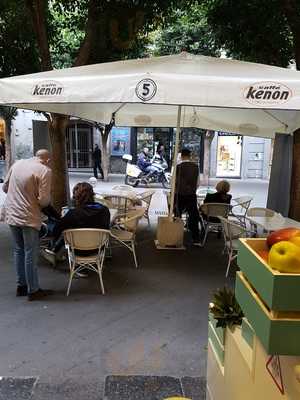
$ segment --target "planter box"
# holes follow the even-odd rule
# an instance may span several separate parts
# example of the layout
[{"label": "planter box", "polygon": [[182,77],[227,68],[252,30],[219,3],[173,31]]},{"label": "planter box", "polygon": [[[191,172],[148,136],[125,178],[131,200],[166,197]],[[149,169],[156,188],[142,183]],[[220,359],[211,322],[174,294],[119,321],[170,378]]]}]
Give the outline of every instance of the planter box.
[{"label": "planter box", "polygon": [[248,318],[243,318],[241,328],[241,334],[244,339],[251,348],[253,348],[254,339],[255,333],[251,325],[247,319]]},{"label": "planter box", "polygon": [[209,312],[209,321],[213,327],[215,333],[222,345],[226,344],[225,343],[225,329],[221,327],[216,327],[217,323],[217,321],[214,317],[212,313]]},{"label": "planter box", "polygon": [[272,270],[264,260],[257,254],[255,250],[267,250],[266,239],[240,239],[240,244],[238,254],[238,263],[239,267],[248,280],[258,293],[261,298],[268,307],[275,312],[278,311],[300,311],[300,274],[282,273]]},{"label": "planter box", "polygon": [[238,272],[236,278],[235,295],[243,311],[263,345],[267,353],[271,355],[289,355],[293,356],[300,355],[300,313],[290,312],[281,312],[278,317],[275,317],[271,311],[263,302],[254,289],[250,284],[242,272]]},{"label": "planter box", "polygon": [[[216,354],[218,358],[218,360],[223,367],[224,364],[224,353],[225,355],[224,345],[221,343],[219,338],[216,332],[214,327],[211,322],[209,322],[208,329],[208,334],[209,342]],[[225,332],[225,329],[221,328],[219,329],[223,329]]]}]

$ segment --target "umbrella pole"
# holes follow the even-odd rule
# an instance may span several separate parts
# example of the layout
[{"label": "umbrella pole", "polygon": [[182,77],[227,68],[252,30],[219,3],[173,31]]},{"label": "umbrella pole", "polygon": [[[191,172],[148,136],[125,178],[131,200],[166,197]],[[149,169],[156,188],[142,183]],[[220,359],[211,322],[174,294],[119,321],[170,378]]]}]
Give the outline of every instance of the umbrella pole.
[{"label": "umbrella pole", "polygon": [[182,107],[181,105],[178,106],[177,121],[176,131],[175,148],[173,160],[173,168],[171,184],[171,193],[170,204],[169,217],[170,221],[173,217],[174,207],[175,194],[176,176],[177,163],[180,134],[181,117]]}]

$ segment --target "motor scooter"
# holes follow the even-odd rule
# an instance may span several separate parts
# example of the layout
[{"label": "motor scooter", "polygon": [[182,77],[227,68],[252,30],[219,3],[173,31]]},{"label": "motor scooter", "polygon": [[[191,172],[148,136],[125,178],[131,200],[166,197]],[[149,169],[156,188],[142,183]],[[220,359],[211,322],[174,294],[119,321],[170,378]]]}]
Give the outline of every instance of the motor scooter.
[{"label": "motor scooter", "polygon": [[158,163],[151,164],[157,168],[157,172],[147,173],[143,172],[138,166],[132,163],[132,155],[128,154],[124,154],[122,158],[127,163],[126,165],[125,184],[136,187],[140,184],[148,185],[154,183],[161,183],[164,188],[169,189],[171,184],[171,174],[167,170],[168,166],[167,163],[160,164]]}]

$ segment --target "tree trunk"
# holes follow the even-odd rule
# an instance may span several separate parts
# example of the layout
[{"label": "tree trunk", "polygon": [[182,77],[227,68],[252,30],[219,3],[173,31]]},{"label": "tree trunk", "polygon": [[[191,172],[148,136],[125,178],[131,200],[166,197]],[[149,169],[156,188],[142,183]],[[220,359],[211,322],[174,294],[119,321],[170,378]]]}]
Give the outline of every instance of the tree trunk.
[{"label": "tree trunk", "polygon": [[204,152],[203,171],[203,175],[201,184],[207,186],[209,185],[210,167],[210,156],[211,144],[214,137],[214,131],[206,131],[205,135],[204,136]]},{"label": "tree trunk", "polygon": [[104,181],[108,181],[109,167],[110,163],[110,159],[108,149],[108,144],[109,132],[106,131],[106,130],[103,132],[101,132],[101,144],[102,162],[102,166],[104,178]]},{"label": "tree trunk", "polygon": [[11,131],[12,121],[10,118],[5,120],[5,155],[6,167],[6,171],[8,171],[10,167],[11,167],[13,163],[11,147]]},{"label": "tree trunk", "polygon": [[300,129],[294,132],[293,156],[292,173],[291,183],[290,204],[289,216],[295,220],[300,221],[300,156],[299,158],[300,152]]},{"label": "tree trunk", "polygon": [[66,154],[66,128],[68,124],[69,117],[62,115],[52,114],[48,121],[49,132],[51,144],[51,157],[52,161],[51,165],[52,171],[52,204],[59,212],[62,207],[68,204],[70,198],[69,183]]}]

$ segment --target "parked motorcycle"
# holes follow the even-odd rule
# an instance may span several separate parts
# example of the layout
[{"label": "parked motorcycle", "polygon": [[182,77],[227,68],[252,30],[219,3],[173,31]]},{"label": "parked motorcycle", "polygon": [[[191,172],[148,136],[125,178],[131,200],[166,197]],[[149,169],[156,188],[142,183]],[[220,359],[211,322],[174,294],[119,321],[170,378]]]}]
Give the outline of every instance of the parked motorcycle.
[{"label": "parked motorcycle", "polygon": [[169,189],[171,185],[171,174],[167,170],[168,166],[167,163],[160,164],[156,163],[151,164],[156,167],[158,171],[155,173],[145,173],[136,165],[132,164],[132,157],[130,154],[126,154],[122,157],[127,163],[126,167],[125,184],[136,187],[141,183],[146,185],[154,183],[161,183],[164,188]]}]

